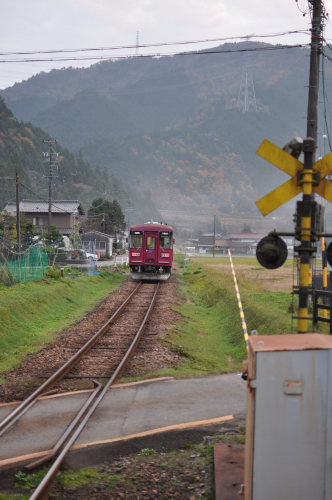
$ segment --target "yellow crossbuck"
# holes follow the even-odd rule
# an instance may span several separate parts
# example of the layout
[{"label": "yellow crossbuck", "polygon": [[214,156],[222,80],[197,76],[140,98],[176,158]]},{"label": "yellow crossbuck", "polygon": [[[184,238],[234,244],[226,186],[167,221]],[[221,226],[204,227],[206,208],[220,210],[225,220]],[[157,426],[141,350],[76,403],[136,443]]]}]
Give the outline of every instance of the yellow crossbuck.
[{"label": "yellow crossbuck", "polygon": [[[302,184],[298,185],[298,170],[303,173],[307,172],[303,168],[303,163],[266,139],[264,140],[256,152],[260,156],[265,159],[284,172],[291,176],[290,179],[257,201],[256,204],[260,211],[265,216],[297,195],[302,192]],[[324,177],[332,172],[332,152],[313,164],[313,170],[308,172],[313,173],[319,170],[320,180],[319,185],[312,187],[313,191],[332,203],[332,183]]]}]

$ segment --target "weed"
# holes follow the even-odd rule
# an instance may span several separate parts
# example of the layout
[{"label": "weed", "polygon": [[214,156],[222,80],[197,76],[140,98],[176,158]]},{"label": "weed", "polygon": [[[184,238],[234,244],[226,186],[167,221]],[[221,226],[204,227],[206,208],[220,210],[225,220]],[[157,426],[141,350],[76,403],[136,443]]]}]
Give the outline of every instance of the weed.
[{"label": "weed", "polygon": [[69,301],[67,302],[75,303],[75,301],[70,297],[64,296],[65,300]]},{"label": "weed", "polygon": [[19,471],[15,476],[18,481],[19,481],[21,485],[25,485],[27,481],[27,474],[21,471]]},{"label": "weed", "polygon": [[153,455],[157,452],[154,449],[150,448],[145,448],[139,451],[138,455],[148,456],[149,455]]},{"label": "weed", "polygon": [[119,483],[120,479],[121,478],[117,475],[112,475],[107,477],[107,482],[108,482],[110,486],[115,486]]},{"label": "weed", "polygon": [[[92,468],[86,468],[78,470],[69,470],[64,472],[61,476],[59,483],[66,487],[82,487],[88,485],[92,483],[96,483],[98,484],[101,480],[107,478],[106,474],[100,473],[96,474],[96,471]],[[115,480],[111,478],[110,483]]]},{"label": "weed", "polygon": [[56,279],[60,279],[61,277],[61,269],[55,266],[50,266],[49,268],[48,266],[44,273],[44,280],[45,278]]},{"label": "weed", "polygon": [[0,500],[27,500],[31,497],[30,496],[28,493],[27,495],[23,494],[1,494],[0,492]]},{"label": "weed", "polygon": [[24,472],[20,471],[15,476],[19,483],[15,483],[15,487],[20,489],[23,485],[25,489],[26,488],[31,489],[35,489],[39,484],[45,476],[48,471],[48,469],[43,469],[33,474],[25,474]]}]

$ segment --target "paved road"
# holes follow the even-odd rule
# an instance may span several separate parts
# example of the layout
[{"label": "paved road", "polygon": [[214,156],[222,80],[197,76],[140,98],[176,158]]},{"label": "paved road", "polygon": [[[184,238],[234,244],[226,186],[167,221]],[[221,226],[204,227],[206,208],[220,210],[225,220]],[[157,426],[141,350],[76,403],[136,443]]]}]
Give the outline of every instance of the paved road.
[{"label": "paved road", "polygon": [[[154,434],[159,434],[168,428],[175,429],[205,426],[209,423],[219,423],[224,419],[243,418],[245,413],[245,397],[246,385],[238,373],[180,380],[170,379],[148,381],[115,387],[110,390],[100,404],[76,442],[74,448],[82,449]],[[22,457],[30,454],[41,455],[52,448],[91,393],[83,392],[44,398],[36,403],[34,407],[1,438],[0,455],[0,468],[11,462],[16,463],[14,457]],[[13,405],[1,405],[0,410],[0,421],[13,409]]]}]

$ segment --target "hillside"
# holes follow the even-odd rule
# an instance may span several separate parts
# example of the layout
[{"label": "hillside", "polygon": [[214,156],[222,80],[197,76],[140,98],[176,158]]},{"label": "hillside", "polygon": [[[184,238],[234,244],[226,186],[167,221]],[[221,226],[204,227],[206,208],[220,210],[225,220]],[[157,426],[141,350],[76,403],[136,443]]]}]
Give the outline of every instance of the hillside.
[{"label": "hillside", "polygon": [[[72,68],[42,73],[1,92],[15,116],[40,126],[69,149],[82,152],[84,160],[89,162],[94,170],[97,166],[122,180],[124,185],[144,197],[149,189],[154,202],[162,209],[171,204],[174,210],[197,210],[202,213],[250,213],[259,215],[253,201],[282,181],[285,176],[254,154],[265,137],[281,147],[294,136],[305,136],[306,120],[309,50],[299,48],[291,49],[254,42],[244,42],[236,44],[224,44],[207,54],[198,52],[167,57],[135,57],[117,61],[104,61],[85,69]],[[255,88],[258,112],[244,113],[237,108],[237,103],[245,57],[249,57]],[[326,66],[325,75],[326,89],[332,84],[332,69]],[[240,51],[249,47],[254,50],[250,57]]]},{"label": "hillside", "polygon": [[[51,138],[41,128],[33,126],[29,123],[19,122],[5,104],[4,100],[0,96],[0,175],[1,179],[0,200],[0,210],[2,210],[8,201],[15,200],[15,174],[18,173],[20,198],[41,198],[48,199],[48,174],[49,164],[43,161],[43,152],[49,151],[49,144],[44,142]],[[60,153],[61,159],[57,173],[52,182],[52,191],[53,199],[79,199],[87,210],[92,200],[97,198],[101,195],[110,200],[117,199],[124,209],[129,206],[132,210],[130,217],[132,222],[138,222],[161,217],[150,198],[148,193],[143,197],[138,193],[126,188],[121,180],[117,179],[114,175],[108,175],[107,169],[92,168],[89,162],[84,161],[82,154],[76,156],[66,148],[61,147],[60,143],[55,143],[54,150]]]}]

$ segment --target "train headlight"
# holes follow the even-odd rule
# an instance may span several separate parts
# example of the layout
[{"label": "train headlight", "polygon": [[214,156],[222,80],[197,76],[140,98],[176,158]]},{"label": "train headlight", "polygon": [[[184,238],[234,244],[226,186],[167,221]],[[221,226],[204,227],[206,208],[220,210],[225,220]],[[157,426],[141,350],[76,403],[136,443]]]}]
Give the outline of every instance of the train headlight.
[{"label": "train headlight", "polygon": [[140,255],[140,253],[138,252],[134,252],[130,255],[132,255],[132,257],[139,257]]},{"label": "train headlight", "polygon": [[162,253],[161,256],[163,258],[169,258],[170,256],[170,254],[168,253]]}]

